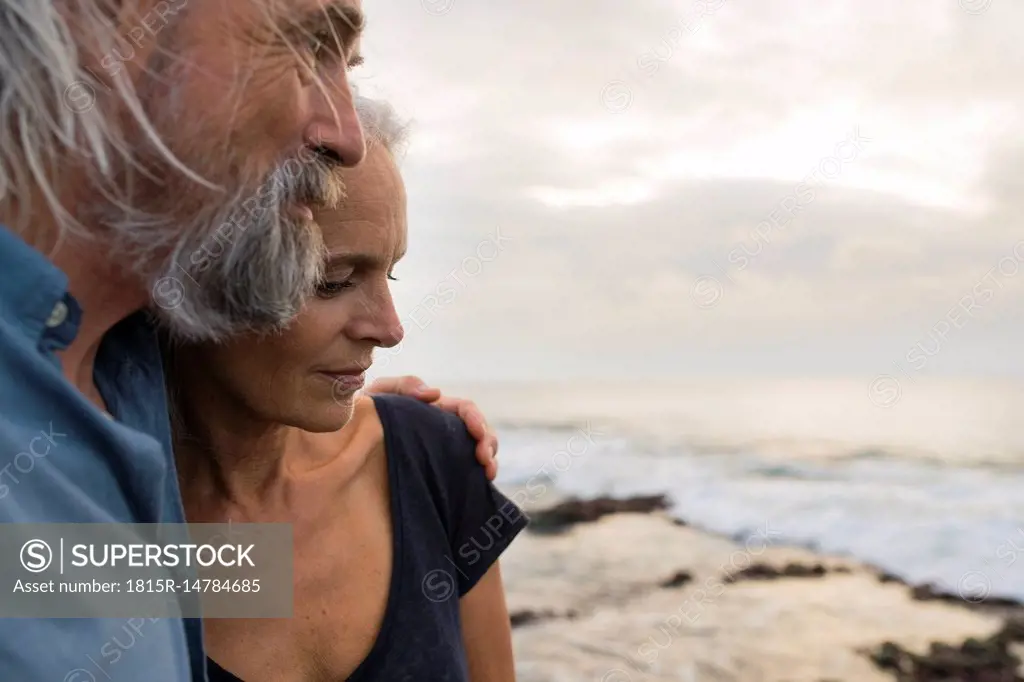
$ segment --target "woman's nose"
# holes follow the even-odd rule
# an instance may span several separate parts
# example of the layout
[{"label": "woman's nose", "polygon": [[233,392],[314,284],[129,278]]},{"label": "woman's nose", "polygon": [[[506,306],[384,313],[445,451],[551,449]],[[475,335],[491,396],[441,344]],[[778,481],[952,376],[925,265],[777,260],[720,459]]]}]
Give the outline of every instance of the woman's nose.
[{"label": "woman's nose", "polygon": [[377,336],[378,346],[386,348],[390,348],[398,345],[404,339],[404,328],[396,313],[392,319],[384,321],[379,330]]}]

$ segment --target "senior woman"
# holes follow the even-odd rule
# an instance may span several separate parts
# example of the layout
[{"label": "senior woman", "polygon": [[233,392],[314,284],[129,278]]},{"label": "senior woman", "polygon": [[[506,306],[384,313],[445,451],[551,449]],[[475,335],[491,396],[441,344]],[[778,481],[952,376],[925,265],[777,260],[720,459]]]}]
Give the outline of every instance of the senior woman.
[{"label": "senior woman", "polygon": [[357,394],[375,348],[398,345],[403,335],[387,282],[406,248],[406,199],[394,154],[403,134],[389,106],[360,98],[359,109],[371,143],[364,164],[344,172],[348,198],[341,208],[316,215],[326,247],[324,276],[315,296],[288,330],[271,336],[242,336],[222,345],[177,346],[171,353],[177,455],[187,518],[191,522],[291,522],[294,540],[294,617],[290,619],[208,620],[205,624],[211,682],[430,681],[508,682],[514,680],[510,626],[497,558],[527,523],[519,509],[490,484],[474,456],[475,444],[458,417],[408,397]]}]

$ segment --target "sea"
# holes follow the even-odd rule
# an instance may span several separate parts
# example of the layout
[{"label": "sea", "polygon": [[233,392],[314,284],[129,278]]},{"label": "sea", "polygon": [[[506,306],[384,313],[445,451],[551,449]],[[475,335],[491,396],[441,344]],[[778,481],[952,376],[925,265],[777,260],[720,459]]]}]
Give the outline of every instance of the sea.
[{"label": "sea", "polygon": [[476,384],[445,388],[446,392],[474,398],[497,429],[501,440],[499,485],[528,503],[544,505],[543,497],[666,494],[672,502],[671,514],[693,526],[739,539],[768,525],[780,542],[854,558],[915,584],[928,584],[973,601],[996,596],[1024,601],[1024,380],[867,378],[861,379],[731,379],[684,382],[588,382]]}]

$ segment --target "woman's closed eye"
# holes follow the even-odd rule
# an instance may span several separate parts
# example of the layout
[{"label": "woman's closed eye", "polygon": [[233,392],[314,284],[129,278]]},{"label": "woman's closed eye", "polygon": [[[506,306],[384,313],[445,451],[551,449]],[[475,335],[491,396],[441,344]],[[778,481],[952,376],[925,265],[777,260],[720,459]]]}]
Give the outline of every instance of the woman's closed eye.
[{"label": "woman's closed eye", "polygon": [[340,294],[346,290],[354,286],[354,281],[350,279],[345,280],[323,280],[318,284],[315,292],[318,297],[326,299],[331,298]]},{"label": "woman's closed eye", "polygon": [[[356,272],[351,272],[342,277],[330,276],[326,277],[318,284],[315,292],[318,297],[327,299],[336,296],[357,285],[356,276]],[[399,281],[392,272],[388,272],[386,276],[387,280],[392,281]]]},{"label": "woman's closed eye", "polygon": [[326,270],[322,279],[317,285],[315,292],[317,297],[322,298],[332,298],[355,286],[357,282],[358,268],[334,265],[334,266],[329,265]]}]

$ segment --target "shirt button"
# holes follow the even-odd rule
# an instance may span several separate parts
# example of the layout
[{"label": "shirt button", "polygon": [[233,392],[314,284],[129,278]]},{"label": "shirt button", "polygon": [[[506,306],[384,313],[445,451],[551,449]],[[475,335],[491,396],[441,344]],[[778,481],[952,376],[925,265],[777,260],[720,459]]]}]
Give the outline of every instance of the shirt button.
[{"label": "shirt button", "polygon": [[67,304],[62,301],[58,301],[54,306],[46,323],[46,327],[51,329],[59,326],[64,323],[67,318],[69,310]]}]

